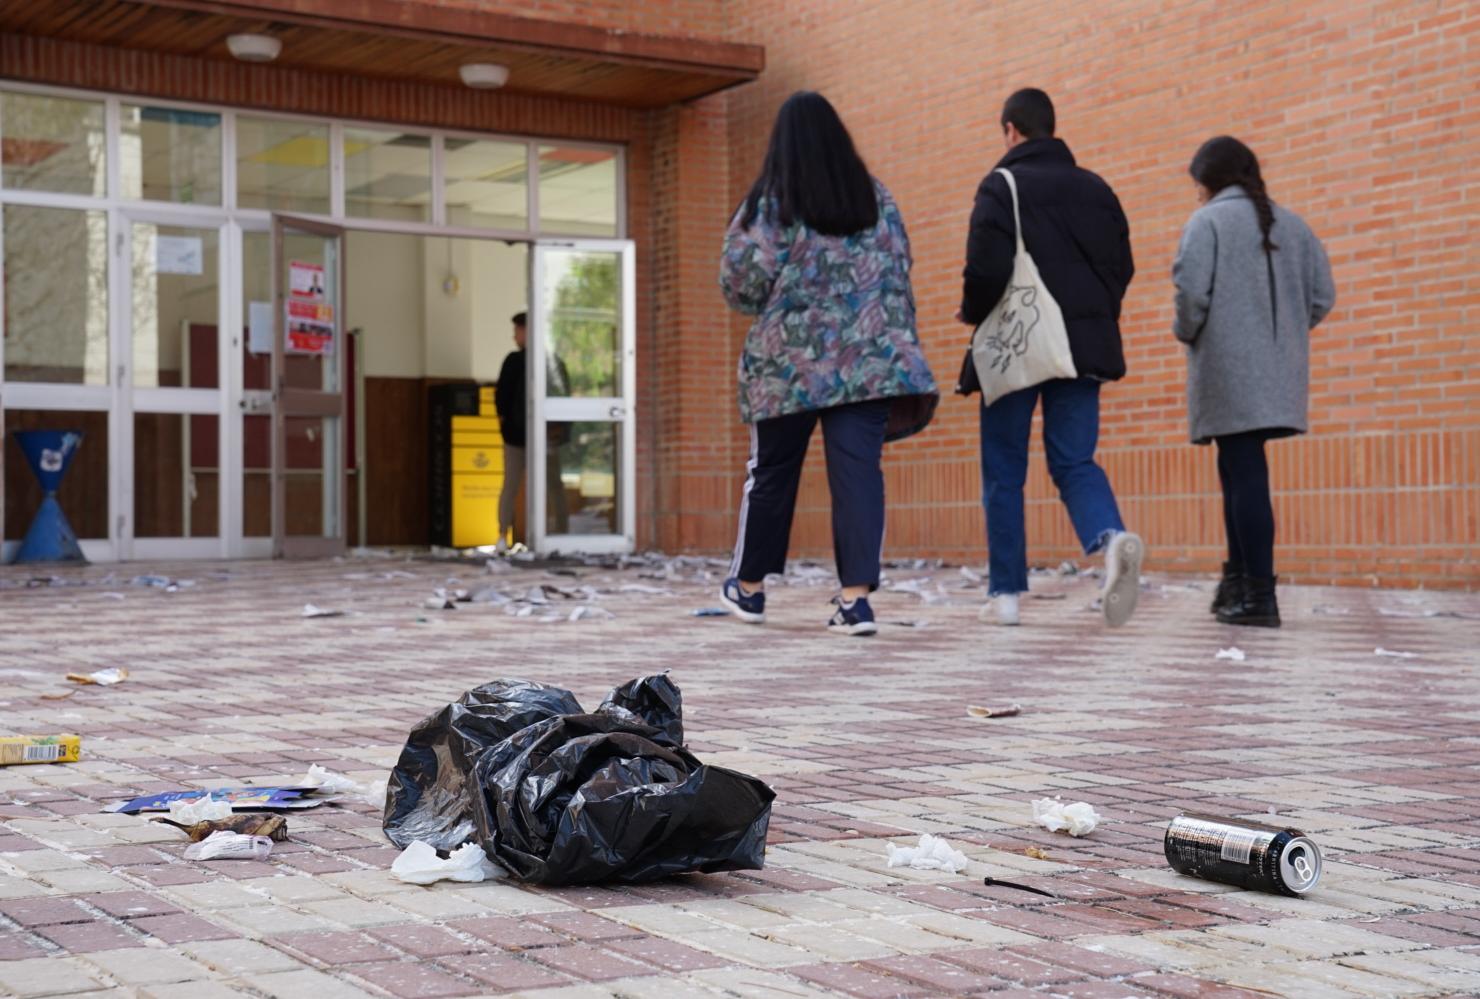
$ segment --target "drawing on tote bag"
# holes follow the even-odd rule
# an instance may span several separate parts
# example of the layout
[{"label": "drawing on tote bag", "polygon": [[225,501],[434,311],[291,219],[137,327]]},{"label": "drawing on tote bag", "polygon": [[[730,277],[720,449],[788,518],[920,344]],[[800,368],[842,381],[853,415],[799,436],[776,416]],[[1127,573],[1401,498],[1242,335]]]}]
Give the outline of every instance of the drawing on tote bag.
[{"label": "drawing on tote bag", "polygon": [[1013,200],[1016,246],[1012,276],[1005,294],[974,332],[971,354],[981,387],[984,405],[989,405],[1006,394],[1054,379],[1077,377],[1062,311],[1043,282],[1023,239],[1015,177],[1008,170],[998,169],[1007,182]]}]

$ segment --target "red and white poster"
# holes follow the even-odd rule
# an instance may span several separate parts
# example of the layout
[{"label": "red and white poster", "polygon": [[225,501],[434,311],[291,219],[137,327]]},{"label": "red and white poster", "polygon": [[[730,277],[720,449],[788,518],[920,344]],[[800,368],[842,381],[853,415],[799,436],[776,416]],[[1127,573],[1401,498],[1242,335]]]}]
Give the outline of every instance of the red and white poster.
[{"label": "red and white poster", "polygon": [[326,302],[324,266],[300,261],[291,261],[289,265],[289,296],[286,304],[285,327],[285,349],[288,353],[325,356],[333,354],[335,334],[334,306]]}]

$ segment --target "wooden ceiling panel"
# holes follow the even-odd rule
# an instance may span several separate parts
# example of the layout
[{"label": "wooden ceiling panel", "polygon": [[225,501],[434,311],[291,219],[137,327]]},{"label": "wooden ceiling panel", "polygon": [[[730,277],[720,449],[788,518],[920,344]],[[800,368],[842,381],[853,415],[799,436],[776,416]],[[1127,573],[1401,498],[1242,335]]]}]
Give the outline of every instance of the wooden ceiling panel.
[{"label": "wooden ceiling panel", "polygon": [[[229,60],[226,36],[241,32],[269,34],[283,41],[282,53],[274,65],[310,70],[461,86],[457,68],[467,62],[497,62],[511,69],[506,91],[525,95],[555,96],[640,107],[654,107],[687,100],[754,78],[759,70],[751,66],[703,66],[674,60],[679,44],[738,47],[690,40],[653,39],[650,47],[664,58],[576,51],[570,46],[538,46],[526,37],[542,37],[548,26],[528,30],[524,41],[451,41],[446,31],[421,35],[403,23],[382,31],[373,26],[311,19],[302,15],[242,16],[247,3],[209,0],[0,0],[0,32],[42,36],[98,45],[152,51],[204,59]],[[382,3],[404,4],[404,0],[376,0]]]}]

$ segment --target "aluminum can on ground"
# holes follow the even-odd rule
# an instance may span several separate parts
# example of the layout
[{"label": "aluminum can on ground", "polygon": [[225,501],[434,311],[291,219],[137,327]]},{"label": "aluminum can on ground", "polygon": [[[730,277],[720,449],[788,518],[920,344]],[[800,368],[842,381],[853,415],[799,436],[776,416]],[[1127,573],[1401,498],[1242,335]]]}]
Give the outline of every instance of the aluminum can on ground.
[{"label": "aluminum can on ground", "polygon": [[1182,874],[1245,888],[1299,897],[1311,891],[1319,881],[1322,870],[1322,857],[1318,846],[1298,830],[1205,815],[1185,813],[1171,819],[1164,840],[1164,852],[1170,867]]}]

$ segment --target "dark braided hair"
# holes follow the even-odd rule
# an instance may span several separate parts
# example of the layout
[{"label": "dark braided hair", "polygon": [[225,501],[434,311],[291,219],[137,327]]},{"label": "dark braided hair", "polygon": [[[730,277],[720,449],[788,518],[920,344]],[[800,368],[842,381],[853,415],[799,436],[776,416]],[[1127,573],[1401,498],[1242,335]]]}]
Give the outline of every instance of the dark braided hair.
[{"label": "dark braided hair", "polygon": [[1230,186],[1237,185],[1243,189],[1254,205],[1262,234],[1262,246],[1267,254],[1279,248],[1269,238],[1274,219],[1273,208],[1264,184],[1258,161],[1252,150],[1239,140],[1230,136],[1217,136],[1205,142],[1193,157],[1189,169],[1190,175],[1213,195]]}]

